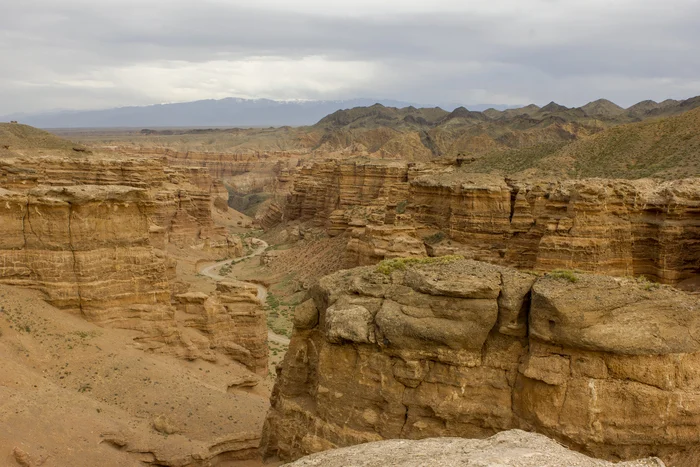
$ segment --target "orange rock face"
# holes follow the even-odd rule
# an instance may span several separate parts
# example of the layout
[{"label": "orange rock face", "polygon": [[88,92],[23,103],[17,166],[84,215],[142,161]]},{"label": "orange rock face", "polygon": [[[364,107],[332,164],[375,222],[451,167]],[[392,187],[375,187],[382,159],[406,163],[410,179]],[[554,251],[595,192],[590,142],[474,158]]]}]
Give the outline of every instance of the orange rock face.
[{"label": "orange rock face", "polygon": [[138,154],[144,156],[166,156],[171,167],[186,167],[206,169],[212,178],[222,180],[234,176],[257,172],[267,172],[274,168],[291,167],[296,165],[299,158],[298,154],[283,151],[268,153],[264,152],[234,153],[196,152],[198,151],[179,152],[166,148],[120,148],[119,150],[128,154]]},{"label": "orange rock face", "polygon": [[213,198],[220,190],[205,169],[169,168],[165,159],[147,159],[84,157],[28,156],[7,158],[0,161],[0,255],[0,282],[42,289],[51,304],[73,311],[100,325],[138,330],[143,334],[138,340],[144,347],[189,358],[215,359],[219,354],[241,362],[254,371],[267,372],[266,328],[261,303],[246,290],[233,288],[202,299],[200,309],[188,308],[176,297],[175,262],[165,254],[165,246],[196,250],[204,257],[240,256],[243,250],[241,240],[228,235],[225,229],[214,225],[211,213]]},{"label": "orange rock face", "polygon": [[217,286],[217,292],[211,296],[201,293],[189,293],[176,295],[176,306],[182,324],[181,335],[186,345],[182,356],[190,359],[203,358],[216,360],[215,350],[222,353],[243,364],[262,375],[267,375],[267,360],[268,356],[266,324],[265,314],[257,298],[257,288],[248,288],[233,284],[220,282]]},{"label": "orange rock face", "polygon": [[432,260],[397,260],[333,274],[322,279],[305,303],[297,307],[293,337],[275,388],[263,438],[265,452],[292,459],[327,449],[392,438],[418,439],[436,437],[483,438],[514,428],[540,432],[594,456],[615,460],[658,456],[674,465],[697,465],[698,457],[691,452],[700,440],[698,432],[700,385],[699,304],[697,296],[648,282],[585,274],[551,274],[544,277],[482,262],[436,258]]},{"label": "orange rock face", "polygon": [[118,158],[88,157],[28,156],[3,159],[0,163],[0,188],[21,193],[36,187],[70,187],[76,185],[93,185],[98,187],[121,186],[144,189],[147,193],[139,204],[149,223],[149,229],[154,245],[162,248],[169,243],[182,247],[193,247],[213,251],[216,257],[241,255],[242,248],[237,239],[229,237],[224,229],[215,227],[211,217],[211,206],[216,196],[220,196],[221,186],[213,181],[206,170],[194,168],[169,168],[166,158]]},{"label": "orange rock face", "polygon": [[[665,182],[594,179],[541,182],[510,180],[491,175],[466,173],[456,168],[381,161],[328,161],[313,164],[299,171],[284,211],[277,219],[307,221],[326,228],[330,236],[350,231],[353,238],[348,249],[348,266],[368,264],[396,255],[390,247],[384,257],[374,243],[385,243],[387,225],[412,227],[416,232],[412,237],[424,240],[427,255],[459,254],[466,257],[529,270],[577,269],[615,275],[644,275],[661,283],[675,284],[695,276],[700,259],[700,180],[692,179]],[[405,255],[422,255],[421,249],[410,246],[404,249]]]}]

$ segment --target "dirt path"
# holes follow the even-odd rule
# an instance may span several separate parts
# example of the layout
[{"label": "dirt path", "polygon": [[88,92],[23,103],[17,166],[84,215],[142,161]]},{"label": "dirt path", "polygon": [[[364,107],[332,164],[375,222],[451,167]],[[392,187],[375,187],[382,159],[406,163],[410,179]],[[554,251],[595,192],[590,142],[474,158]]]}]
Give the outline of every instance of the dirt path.
[{"label": "dirt path", "polygon": [[[254,238],[250,240],[257,245],[256,249],[248,255],[243,257],[222,261],[206,267],[201,270],[200,274],[207,276],[218,282],[224,280],[235,280],[235,278],[221,276],[213,272],[213,271],[222,266],[228,264],[235,264],[260,255],[269,247],[268,243],[260,239]],[[290,340],[285,336],[277,334],[268,329],[268,340],[283,345],[289,345]],[[248,282],[238,281],[256,287],[258,291],[257,296],[262,303],[265,303],[268,293],[267,289],[264,285]]]}]

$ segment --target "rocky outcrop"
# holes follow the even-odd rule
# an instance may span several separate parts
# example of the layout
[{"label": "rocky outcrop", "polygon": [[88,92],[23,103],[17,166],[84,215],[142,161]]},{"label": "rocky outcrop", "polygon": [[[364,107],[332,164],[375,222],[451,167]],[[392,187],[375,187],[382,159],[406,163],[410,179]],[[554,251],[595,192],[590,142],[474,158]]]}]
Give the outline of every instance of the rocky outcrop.
[{"label": "rocky outcrop", "polygon": [[0,278],[5,283],[37,287],[45,291],[50,301],[58,306],[85,310],[135,304],[154,306],[169,303],[170,293],[167,270],[170,265],[162,252],[155,251],[149,242],[149,222],[144,210],[148,198],[144,189],[114,185],[110,186],[37,187],[25,194],[4,190],[0,191],[0,216],[3,234],[0,238],[0,255],[2,259]]},{"label": "rocky outcrop", "polygon": [[[407,191],[407,163],[394,161],[378,161],[370,163],[342,163],[334,161],[325,161],[301,168],[285,207],[285,218],[289,220],[313,221],[336,232],[344,231],[353,217],[369,220],[372,211],[363,208],[377,207],[383,213],[386,205],[393,199],[398,198]],[[335,211],[350,211],[347,216],[331,216]]]},{"label": "rocky outcrop", "polygon": [[346,254],[346,260],[350,266],[361,265],[371,265],[386,259],[428,256],[423,240],[419,238],[414,227],[409,225],[369,225],[364,227],[356,228],[351,230],[352,237],[348,242]]},{"label": "rocky outcrop", "polygon": [[192,358],[216,359],[215,350],[257,371],[266,371],[266,336],[262,307],[253,294],[233,288],[222,290],[200,313],[202,319],[191,326],[201,331],[194,336],[184,332],[171,304],[173,290],[174,262],[151,244],[151,218],[148,214],[153,202],[146,189],[117,185],[81,185],[60,187],[39,186],[23,193],[0,189],[0,282],[41,289],[52,305],[72,310],[101,325],[138,330],[144,334],[138,340],[147,347]]},{"label": "rocky outcrop", "polygon": [[268,371],[265,326],[261,304],[245,290],[231,289],[203,299],[199,310],[192,315],[193,306],[184,306],[176,296],[187,291],[175,279],[175,263],[166,252],[184,248],[203,259],[242,256],[243,248],[240,238],[228,235],[226,228],[215,226],[212,216],[215,202],[222,197],[222,184],[214,182],[205,168],[169,167],[167,158],[42,155],[15,155],[0,160],[0,282],[42,290],[51,304],[75,312],[100,325],[141,331],[138,342],[145,348],[192,358],[216,359],[222,357],[239,361],[254,371]]},{"label": "rocky outcrop", "polygon": [[185,357],[193,359],[205,357],[210,360],[216,360],[215,350],[227,355],[233,359],[242,363],[252,370],[262,375],[267,375],[267,345],[266,318],[257,296],[257,288],[233,283],[218,282],[216,294],[210,296],[200,292],[181,294],[176,296],[178,323],[185,328],[181,333],[185,346]]},{"label": "rocky outcrop", "polygon": [[217,195],[220,196],[221,185],[213,181],[205,169],[185,168],[170,168],[166,158],[146,158],[64,157],[46,156],[9,157],[0,161],[0,187],[12,191],[23,193],[38,187],[98,186],[102,187],[121,186],[139,188],[147,192],[140,205],[149,222],[149,231],[153,244],[161,248],[168,244],[212,252],[212,257],[240,256],[243,249],[238,238],[228,236],[225,229],[214,226],[211,214],[212,205]]},{"label": "rocky outcrop", "polygon": [[510,430],[495,435],[485,440],[478,440],[458,438],[435,438],[416,441],[398,440],[382,441],[329,451],[309,456],[287,465],[291,467],[382,467],[386,466],[407,467],[420,467],[430,465],[438,465],[446,467],[531,467],[554,466],[605,467],[616,465],[620,467],[664,467],[663,462],[657,459],[646,459],[615,464],[590,458],[581,454],[571,451],[544,436],[517,430]]},{"label": "rocky outcrop", "polygon": [[481,438],[514,428],[540,432],[588,454],[612,460],[656,456],[680,466],[696,465],[699,458],[692,450],[700,443],[698,431],[700,390],[700,304],[697,297],[669,287],[631,279],[562,272],[542,276],[477,261],[444,257],[431,259],[398,259],[326,276],[311,292],[309,301],[298,307],[293,336],[275,387],[263,437],[265,453],[291,459],[327,449],[393,438],[417,439],[447,436]]},{"label": "rocky outcrop", "polygon": [[[380,251],[372,243],[384,243],[385,229],[374,227],[390,225],[413,227],[430,255],[458,254],[471,258],[524,269],[546,271],[563,268],[615,275],[643,275],[658,282],[674,284],[696,276],[700,262],[700,229],[697,222],[700,209],[700,180],[691,179],[662,182],[648,180],[568,180],[559,182],[511,180],[491,175],[467,173],[456,167],[381,161],[321,161],[300,169],[283,213],[275,219],[306,221],[326,228],[329,235],[338,235],[349,230],[357,241],[350,241],[349,256],[355,266],[382,259],[380,255],[365,256],[361,251]],[[411,254],[422,255],[421,249],[410,247]]]}]

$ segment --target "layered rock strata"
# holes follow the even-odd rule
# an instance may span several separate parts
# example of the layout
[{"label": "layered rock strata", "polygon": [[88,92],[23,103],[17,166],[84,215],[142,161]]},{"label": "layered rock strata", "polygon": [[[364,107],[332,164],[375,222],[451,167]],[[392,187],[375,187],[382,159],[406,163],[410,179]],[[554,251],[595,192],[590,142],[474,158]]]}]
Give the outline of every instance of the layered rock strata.
[{"label": "layered rock strata", "polygon": [[206,170],[198,168],[169,168],[165,158],[151,159],[19,155],[0,160],[0,282],[43,290],[50,304],[76,312],[101,325],[138,330],[142,335],[136,339],[143,347],[189,358],[217,359],[223,357],[239,361],[254,371],[266,372],[266,338],[262,307],[255,296],[240,288],[233,288],[202,299],[201,308],[192,316],[194,305],[181,303],[187,286],[175,281],[175,262],[166,253],[166,246],[194,251],[202,259],[241,256],[243,248],[240,238],[228,235],[226,229],[215,225],[212,218],[212,207],[221,194],[222,184],[214,183]]},{"label": "layered rock strata", "polygon": [[120,147],[115,150],[123,154],[151,157],[167,157],[170,166],[205,168],[213,178],[220,180],[235,176],[253,172],[269,172],[275,168],[278,170],[296,166],[301,154],[286,151],[272,152],[226,153],[189,151],[183,152],[161,147],[139,148]]},{"label": "layered rock strata", "polygon": [[213,181],[205,169],[168,167],[166,158],[152,159],[81,157],[46,156],[13,157],[0,160],[0,187],[12,191],[24,193],[36,187],[109,186],[124,186],[143,189],[148,192],[139,205],[148,218],[150,235],[154,244],[162,248],[169,243],[183,248],[189,247],[212,252],[213,256],[239,256],[242,252],[242,246],[237,238],[228,236],[225,229],[214,226],[211,214],[211,208],[216,198],[221,196],[221,185]]},{"label": "layered rock strata", "polygon": [[583,274],[561,273],[540,276],[482,262],[445,257],[432,259],[395,260],[326,276],[310,293],[311,298],[296,308],[291,344],[279,374],[263,436],[264,452],[290,460],[322,450],[393,438],[417,439],[450,436],[481,439],[512,428],[536,431],[562,441],[571,448],[612,460],[657,456],[678,466],[697,465],[700,415],[700,305],[697,297],[668,287],[635,280]]},{"label": "layered rock strata", "polygon": [[216,355],[212,352],[219,351],[242,363],[262,375],[267,375],[267,335],[266,316],[257,297],[257,288],[234,283],[220,282],[217,286],[217,292],[212,296],[199,292],[176,295],[178,321],[181,326],[196,332],[181,332],[187,348],[186,357],[205,355],[207,359],[216,360]]},{"label": "layered rock strata", "polygon": [[[171,305],[174,288],[174,262],[151,244],[152,227],[149,212],[153,202],[146,189],[117,185],[82,185],[62,187],[39,186],[23,193],[0,189],[0,282],[40,289],[45,293],[49,302],[58,307],[74,310],[92,321],[102,325],[138,330],[144,334],[138,339],[146,347],[180,354],[188,358],[216,359],[215,350],[257,371],[266,371],[266,335],[262,308],[254,293],[237,288],[224,289],[213,298],[205,297],[199,314],[204,321],[182,324],[175,315],[176,311]],[[200,331],[194,336],[185,331],[190,326]]]},{"label": "layered rock strata", "polygon": [[[282,214],[271,215],[265,225],[273,225],[276,220],[299,220],[325,227],[331,236],[350,231],[356,240],[350,244],[348,266],[368,264],[382,258],[375,243],[382,243],[387,231],[374,226],[393,225],[415,227],[417,235],[412,238],[423,238],[428,255],[460,254],[471,258],[532,270],[574,269],[616,275],[643,275],[661,283],[675,284],[697,275],[700,262],[700,180],[694,179],[660,182],[649,180],[612,180],[600,179],[541,182],[509,180],[497,176],[466,173],[457,168],[392,161],[328,161],[316,163],[300,169]],[[403,255],[420,254],[411,241]],[[388,259],[399,252],[390,248]]]}]

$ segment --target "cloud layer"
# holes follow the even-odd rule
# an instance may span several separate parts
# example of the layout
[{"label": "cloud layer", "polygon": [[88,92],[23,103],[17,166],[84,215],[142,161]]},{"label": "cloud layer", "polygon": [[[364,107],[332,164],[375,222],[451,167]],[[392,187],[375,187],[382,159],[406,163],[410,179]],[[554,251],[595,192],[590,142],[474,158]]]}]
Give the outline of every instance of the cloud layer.
[{"label": "cloud layer", "polygon": [[0,21],[0,114],[63,108],[87,109],[236,96],[281,99],[338,99],[356,97],[382,97],[422,103],[457,103],[542,104],[553,100],[566,105],[580,105],[603,96],[625,106],[644,99],[682,98],[700,94],[700,27],[700,0],[494,0],[490,1],[448,0],[418,1],[370,0],[255,0],[204,0],[196,2],[177,0],[25,0],[4,5]]}]

